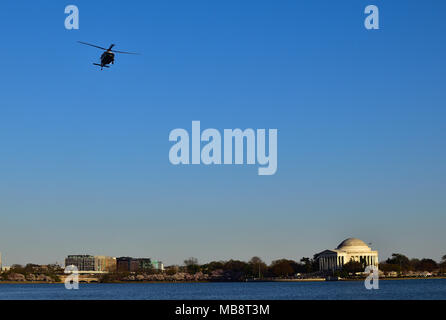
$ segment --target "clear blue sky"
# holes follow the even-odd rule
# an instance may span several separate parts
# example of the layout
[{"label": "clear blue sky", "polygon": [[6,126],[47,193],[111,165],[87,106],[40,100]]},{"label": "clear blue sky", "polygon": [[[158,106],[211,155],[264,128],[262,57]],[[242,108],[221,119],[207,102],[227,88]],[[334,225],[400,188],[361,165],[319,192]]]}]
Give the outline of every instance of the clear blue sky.
[{"label": "clear blue sky", "polygon": [[[336,245],[349,236],[359,237],[380,251],[380,260],[397,251],[412,257],[431,257],[437,260],[446,252],[444,236],[446,222],[445,81],[446,68],[445,1],[331,1],[242,1],[236,0],[214,1],[54,1],[26,2],[7,0],[0,3],[0,247],[5,264],[62,262],[67,254],[83,253],[112,255],[149,256],[171,264],[193,255],[203,262],[215,259],[248,259],[256,254],[268,261],[283,257],[298,259]],[[278,170],[275,176],[257,176],[257,166],[173,166],[168,162],[169,132],[177,127],[190,129],[192,120],[200,120],[203,128],[278,128]],[[141,52],[141,56],[118,55],[115,66],[102,72],[93,66],[102,51],[75,43],[79,40],[105,45],[116,43],[116,49]],[[363,27],[364,9],[370,3],[380,8],[380,30],[368,31]],[[64,7],[74,3],[80,8],[80,30],[64,30]]]}]

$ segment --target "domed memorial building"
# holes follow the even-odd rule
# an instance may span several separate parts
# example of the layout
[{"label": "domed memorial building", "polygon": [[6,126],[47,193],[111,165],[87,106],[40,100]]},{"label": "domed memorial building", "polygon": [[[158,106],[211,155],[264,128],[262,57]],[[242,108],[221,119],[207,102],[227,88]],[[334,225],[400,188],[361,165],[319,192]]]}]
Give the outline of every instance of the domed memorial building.
[{"label": "domed memorial building", "polygon": [[357,238],[348,238],[339,244],[337,248],[332,250],[326,250],[316,255],[319,262],[319,271],[329,271],[342,269],[342,266],[350,261],[356,261],[361,263],[365,266],[373,265],[374,266],[378,266],[378,251],[374,251],[363,241]]}]

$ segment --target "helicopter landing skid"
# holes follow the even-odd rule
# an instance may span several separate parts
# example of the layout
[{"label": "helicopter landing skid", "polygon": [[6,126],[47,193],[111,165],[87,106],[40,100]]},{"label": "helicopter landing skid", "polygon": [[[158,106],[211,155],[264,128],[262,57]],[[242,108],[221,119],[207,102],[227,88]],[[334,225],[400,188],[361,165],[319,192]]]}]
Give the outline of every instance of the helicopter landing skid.
[{"label": "helicopter landing skid", "polygon": [[102,69],[102,67],[109,68],[109,66],[105,65],[102,66],[101,64],[93,63],[93,65],[100,66]]}]

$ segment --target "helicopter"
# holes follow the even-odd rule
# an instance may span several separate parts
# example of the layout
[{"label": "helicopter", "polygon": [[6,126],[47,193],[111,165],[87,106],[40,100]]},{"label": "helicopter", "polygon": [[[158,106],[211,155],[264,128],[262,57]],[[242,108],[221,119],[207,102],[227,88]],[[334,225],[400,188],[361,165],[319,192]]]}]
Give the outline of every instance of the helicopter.
[{"label": "helicopter", "polygon": [[102,54],[100,58],[100,64],[96,63],[93,63],[93,65],[100,66],[102,71],[105,66],[105,68],[109,68],[108,64],[114,64],[115,57],[115,53],[138,55],[138,53],[113,50],[112,49],[115,45],[116,44],[111,44],[108,49],[107,49],[103,47],[92,44],[86,42],[78,41],[78,43],[98,48],[104,50],[105,50]]}]

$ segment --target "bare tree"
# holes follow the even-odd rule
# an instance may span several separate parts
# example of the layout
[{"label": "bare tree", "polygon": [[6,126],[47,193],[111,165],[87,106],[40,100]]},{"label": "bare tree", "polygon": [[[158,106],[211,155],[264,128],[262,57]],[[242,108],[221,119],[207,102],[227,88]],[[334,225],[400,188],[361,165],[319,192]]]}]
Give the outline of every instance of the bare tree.
[{"label": "bare tree", "polygon": [[194,257],[190,257],[190,258],[184,260],[184,264],[187,266],[196,265],[198,265],[198,259]]},{"label": "bare tree", "polygon": [[262,278],[262,275],[266,272],[267,268],[267,266],[262,260],[260,257],[254,256],[254,258],[253,256],[249,262],[250,267],[251,265],[251,271],[253,275],[259,278]]}]

